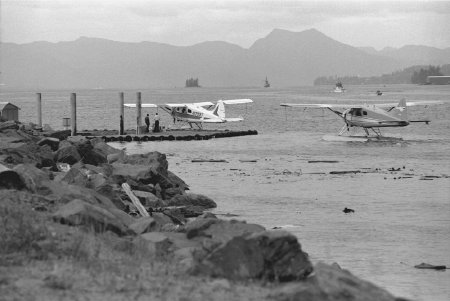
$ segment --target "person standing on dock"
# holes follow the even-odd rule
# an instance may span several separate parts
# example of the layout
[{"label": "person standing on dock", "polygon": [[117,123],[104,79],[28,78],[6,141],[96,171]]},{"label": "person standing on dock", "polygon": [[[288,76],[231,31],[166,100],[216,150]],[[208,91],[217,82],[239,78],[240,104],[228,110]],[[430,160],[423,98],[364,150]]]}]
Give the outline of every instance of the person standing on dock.
[{"label": "person standing on dock", "polygon": [[156,113],[154,119],[155,117],[153,132],[160,132],[160,128],[159,124],[160,118],[158,114],[159,113]]},{"label": "person standing on dock", "polygon": [[149,132],[150,122],[149,114],[147,114],[145,118],[146,130],[147,134]]}]

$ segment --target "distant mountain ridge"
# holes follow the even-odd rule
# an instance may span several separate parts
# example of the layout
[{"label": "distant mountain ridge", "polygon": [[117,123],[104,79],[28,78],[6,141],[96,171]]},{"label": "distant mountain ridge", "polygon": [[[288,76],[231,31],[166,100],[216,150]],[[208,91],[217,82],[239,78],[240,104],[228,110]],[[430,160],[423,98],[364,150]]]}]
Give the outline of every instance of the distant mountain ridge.
[{"label": "distant mountain ridge", "polygon": [[82,37],[74,41],[53,43],[47,42],[35,42],[27,44],[0,43],[0,82],[9,88],[44,89],[111,88],[124,89],[166,87],[183,87],[187,78],[191,77],[198,78],[203,87],[263,86],[266,74],[270,79],[272,87],[285,86],[311,85],[316,77],[333,75],[376,76],[413,65],[422,64],[450,64],[450,48],[440,49],[424,46],[406,46],[399,49],[386,49],[379,51],[368,48],[358,48],[337,41],[314,29],[298,32],[275,29],[265,37],[260,39],[247,49],[234,44],[220,41],[210,41],[188,46],[176,46],[153,42],[126,43],[97,38]]}]

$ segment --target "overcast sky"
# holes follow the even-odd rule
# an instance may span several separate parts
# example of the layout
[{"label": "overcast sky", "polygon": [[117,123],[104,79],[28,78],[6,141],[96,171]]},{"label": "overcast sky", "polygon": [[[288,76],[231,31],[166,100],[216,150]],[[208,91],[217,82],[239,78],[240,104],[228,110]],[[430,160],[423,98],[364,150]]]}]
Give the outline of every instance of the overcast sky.
[{"label": "overcast sky", "polygon": [[202,0],[31,0],[1,0],[1,38],[2,42],[26,43],[43,40],[53,42],[75,40],[81,36],[96,37],[119,41],[133,42],[150,41],[182,46],[191,45],[206,41],[218,40],[232,43],[248,48],[258,39],[266,36],[275,28],[299,32],[311,28],[315,28],[333,39],[354,46],[370,46],[380,49],[388,46],[397,48],[410,44],[433,46],[440,48],[450,47],[450,1],[303,1],[293,0],[289,1],[273,0],[262,1],[250,0],[224,1]]}]

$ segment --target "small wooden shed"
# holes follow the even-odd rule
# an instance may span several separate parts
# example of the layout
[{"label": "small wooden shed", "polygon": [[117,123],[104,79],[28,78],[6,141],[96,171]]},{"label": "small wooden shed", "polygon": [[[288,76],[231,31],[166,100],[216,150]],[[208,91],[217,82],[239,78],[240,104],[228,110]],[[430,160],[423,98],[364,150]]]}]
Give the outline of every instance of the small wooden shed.
[{"label": "small wooden shed", "polygon": [[19,113],[17,112],[21,109],[20,108],[8,102],[0,102],[0,116],[2,120],[13,120],[18,121],[19,117]]}]

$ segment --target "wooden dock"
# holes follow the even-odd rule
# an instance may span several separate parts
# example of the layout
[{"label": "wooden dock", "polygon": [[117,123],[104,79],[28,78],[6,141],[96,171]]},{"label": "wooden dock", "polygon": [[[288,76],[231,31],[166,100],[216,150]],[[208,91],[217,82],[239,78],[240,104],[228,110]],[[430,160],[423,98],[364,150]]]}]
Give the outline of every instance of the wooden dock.
[{"label": "wooden dock", "polygon": [[256,135],[258,134],[256,130],[237,131],[223,130],[183,130],[168,130],[163,132],[155,133],[131,134],[118,135],[116,131],[92,131],[78,132],[78,135],[84,136],[88,139],[91,139],[100,137],[106,142],[113,142],[120,141],[118,142],[147,141],[180,141],[203,140],[208,140],[214,138],[225,138],[252,135]]}]

